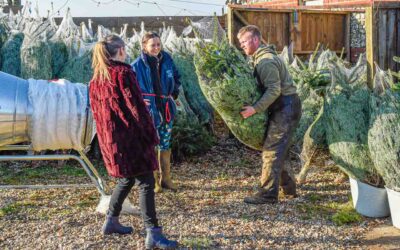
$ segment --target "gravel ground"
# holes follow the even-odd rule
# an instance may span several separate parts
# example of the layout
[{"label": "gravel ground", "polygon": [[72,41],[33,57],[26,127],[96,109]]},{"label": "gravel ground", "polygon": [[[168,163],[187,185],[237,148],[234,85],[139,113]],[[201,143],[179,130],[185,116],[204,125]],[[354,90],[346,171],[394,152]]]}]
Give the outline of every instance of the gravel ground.
[{"label": "gravel ground", "polygon": [[[167,192],[156,195],[158,216],[166,234],[181,243],[181,249],[362,249],[362,236],[372,227],[381,222],[375,220],[363,218],[356,222],[338,227],[332,220],[332,215],[338,211],[337,207],[348,203],[350,194],[348,182],[338,183],[333,182],[339,174],[329,160],[321,156],[321,170],[310,174],[308,183],[299,186],[299,197],[294,199],[282,198],[280,203],[275,205],[247,205],[242,202],[244,197],[254,192],[260,171],[260,157],[258,153],[244,147],[231,139],[221,139],[215,147],[204,156],[173,165],[173,176],[180,188],[179,193]],[[69,189],[23,190],[0,190],[0,249],[143,249],[144,239],[143,223],[138,215],[121,215],[122,223],[133,225],[136,231],[130,236],[103,236],[100,231],[104,216],[96,213],[95,209],[99,196],[95,188],[73,188]],[[63,177],[50,179],[41,183],[90,183],[87,177],[72,177],[67,180]],[[133,203],[137,205],[137,188],[133,189],[130,198]],[[299,171],[296,156],[292,155],[295,171]]]}]

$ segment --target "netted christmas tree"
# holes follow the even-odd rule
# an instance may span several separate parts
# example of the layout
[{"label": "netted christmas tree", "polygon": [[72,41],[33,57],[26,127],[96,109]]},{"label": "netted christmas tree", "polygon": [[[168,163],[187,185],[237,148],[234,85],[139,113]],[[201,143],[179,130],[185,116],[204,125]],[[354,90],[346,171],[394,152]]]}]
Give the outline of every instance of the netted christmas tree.
[{"label": "netted christmas tree", "polygon": [[390,72],[386,72],[377,67],[374,82],[374,92],[370,100],[370,110],[371,114],[370,121],[370,127],[368,135],[368,144],[372,160],[377,171],[383,178],[387,187],[396,191],[400,191],[400,111],[400,83],[395,83],[395,79]]},{"label": "netted christmas tree", "polygon": [[35,36],[28,36],[26,34],[21,48],[21,76],[26,79],[30,78],[37,79],[52,79],[52,58],[51,49],[46,37],[41,35]]},{"label": "netted christmas tree", "polygon": [[376,171],[372,162],[368,146],[368,131],[370,114],[369,109],[369,101],[371,93],[367,86],[366,75],[366,63],[360,63],[348,70],[340,61],[329,63],[332,79],[332,83],[327,92],[324,107],[324,118],[326,130],[326,137],[329,147],[329,151],[333,159],[340,168],[348,175],[353,178],[375,186],[379,186],[383,184],[382,179]]},{"label": "netted christmas tree", "polygon": [[180,80],[182,84],[184,93],[189,105],[199,120],[200,124],[211,124],[213,120],[213,111],[211,106],[206,99],[203,94],[199,85],[198,79],[195,73],[196,70],[193,61],[193,57],[190,55],[184,55],[174,54],[173,59],[178,71],[181,76]]},{"label": "netted christmas tree", "polygon": [[227,125],[236,138],[249,147],[260,150],[262,149],[265,131],[265,125],[267,121],[267,117],[265,113],[258,113],[246,119],[239,115],[244,105],[253,105],[261,97],[261,93],[258,88],[252,73],[252,69],[246,60],[237,49],[229,45],[226,39],[216,39],[212,42],[208,43],[204,42],[200,42],[194,60],[201,89],[208,101],[219,114]]},{"label": "netted christmas tree", "polygon": [[289,71],[297,88],[297,92],[302,102],[302,116],[298,127],[295,132],[293,141],[301,149],[306,131],[315,120],[320,109],[323,104],[323,96],[326,86],[331,82],[328,66],[330,59],[335,61],[338,59],[335,53],[331,52],[330,50],[326,50],[319,52],[318,47],[310,57],[309,61],[307,63],[303,63],[297,56],[293,63],[289,65]]},{"label": "netted christmas tree", "polygon": [[68,49],[64,42],[62,40],[56,39],[49,42],[50,47],[52,56],[52,61],[51,59],[52,65],[52,77],[56,79],[59,78],[62,69],[67,62],[69,57]]},{"label": "netted christmas tree", "polygon": [[10,74],[20,77],[21,75],[21,57],[20,57],[22,42],[23,44],[24,37],[23,33],[22,33],[18,31],[12,31],[7,41],[6,41],[1,49],[1,60],[2,62],[1,71]]},{"label": "netted christmas tree", "polygon": [[90,81],[93,75],[92,62],[92,55],[93,55],[92,51],[87,51],[83,56],[70,59],[65,65],[60,74],[60,78],[68,79],[68,80],[72,82],[88,84]]},{"label": "netted christmas tree", "polygon": [[172,152],[175,160],[181,160],[185,158],[204,153],[210,149],[215,142],[214,138],[206,128],[200,124],[197,117],[190,107],[186,99],[182,87],[179,96],[177,100],[177,111],[172,132]]}]

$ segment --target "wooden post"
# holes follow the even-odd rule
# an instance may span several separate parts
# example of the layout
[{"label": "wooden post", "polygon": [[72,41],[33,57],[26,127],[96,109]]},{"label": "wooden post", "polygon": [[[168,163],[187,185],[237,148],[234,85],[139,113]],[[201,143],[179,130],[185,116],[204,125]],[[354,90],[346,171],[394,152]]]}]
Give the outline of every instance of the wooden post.
[{"label": "wooden post", "polygon": [[233,12],[234,11],[231,6],[228,6],[227,13],[227,21],[226,21],[228,29],[228,40],[231,45],[234,45],[234,35],[235,37],[234,30],[234,22],[233,17],[234,19]]},{"label": "wooden post", "polygon": [[351,15],[349,12],[346,16],[345,29],[345,45],[346,57],[347,61],[350,61],[351,59],[351,48],[350,50],[351,44]]},{"label": "wooden post", "polygon": [[373,80],[375,73],[375,69],[374,62],[377,60],[375,52],[376,51],[375,46],[377,46],[376,41],[377,37],[376,36],[376,26],[375,24],[376,20],[375,14],[375,10],[373,6],[370,6],[365,8],[366,20],[366,49],[367,65],[367,69],[368,85],[372,90],[373,86]]}]

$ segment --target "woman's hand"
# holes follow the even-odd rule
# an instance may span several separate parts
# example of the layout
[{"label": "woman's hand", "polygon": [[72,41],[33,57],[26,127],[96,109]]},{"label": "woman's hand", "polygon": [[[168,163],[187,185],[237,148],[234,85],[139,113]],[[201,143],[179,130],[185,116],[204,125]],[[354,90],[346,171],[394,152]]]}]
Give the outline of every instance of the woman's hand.
[{"label": "woman's hand", "polygon": [[181,106],[181,102],[180,104],[179,100],[175,100],[175,104],[178,106]]}]

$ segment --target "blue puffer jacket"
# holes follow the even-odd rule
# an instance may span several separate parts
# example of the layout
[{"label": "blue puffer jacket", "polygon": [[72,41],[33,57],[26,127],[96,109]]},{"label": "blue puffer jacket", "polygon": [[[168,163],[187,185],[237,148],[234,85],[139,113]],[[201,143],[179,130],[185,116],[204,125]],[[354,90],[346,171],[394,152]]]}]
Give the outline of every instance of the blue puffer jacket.
[{"label": "blue puffer jacket", "polygon": [[[165,107],[166,114],[165,116],[167,121],[165,122],[173,121],[176,111],[176,106],[174,100],[179,94],[179,88],[181,84],[179,80],[180,76],[170,55],[166,51],[161,51],[162,55],[161,68],[161,72],[160,77],[163,99],[162,97],[162,102]],[[141,54],[132,64],[133,71],[136,73],[137,80],[140,86],[144,99],[150,100],[150,112],[154,122],[154,124],[157,128],[163,121],[163,117],[160,112],[157,108],[155,99],[154,92],[153,84],[151,80],[151,72],[150,67],[147,60],[147,55],[142,52]]]}]

